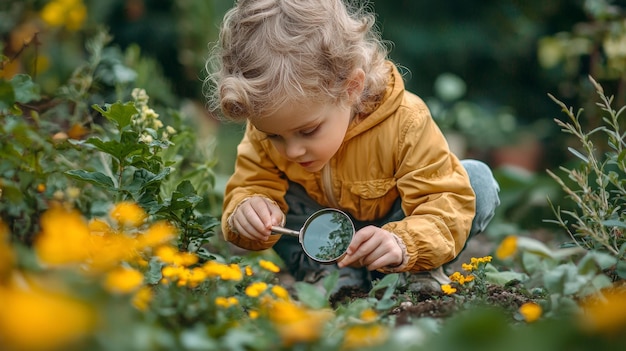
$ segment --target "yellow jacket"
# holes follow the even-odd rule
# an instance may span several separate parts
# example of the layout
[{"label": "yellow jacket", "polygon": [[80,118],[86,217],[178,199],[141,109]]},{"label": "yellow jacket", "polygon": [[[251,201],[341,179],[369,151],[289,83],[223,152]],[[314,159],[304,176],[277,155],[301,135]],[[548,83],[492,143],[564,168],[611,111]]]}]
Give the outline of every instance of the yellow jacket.
[{"label": "yellow jacket", "polygon": [[382,228],[395,234],[401,241],[405,256],[402,265],[384,271],[421,271],[436,268],[456,257],[467,240],[475,210],[475,198],[467,174],[456,156],[452,154],[442,133],[434,122],[426,105],[419,97],[405,90],[401,76],[394,65],[391,78],[381,105],[371,114],[349,126],[343,142],[336,154],[320,172],[311,173],[281,157],[266,137],[249,123],[239,147],[235,170],[226,186],[222,222],[222,228],[225,239],[243,248],[254,250],[271,248],[281,236],[274,235],[266,242],[253,241],[232,232],[227,220],[242,201],[254,195],[264,196],[276,202],[285,213],[288,209],[283,199],[288,186],[288,179],[303,186],[311,198],[323,206],[337,208],[350,213],[360,221],[372,221],[384,217],[390,210],[395,200],[401,196],[403,212],[407,215],[403,220],[386,224]]}]

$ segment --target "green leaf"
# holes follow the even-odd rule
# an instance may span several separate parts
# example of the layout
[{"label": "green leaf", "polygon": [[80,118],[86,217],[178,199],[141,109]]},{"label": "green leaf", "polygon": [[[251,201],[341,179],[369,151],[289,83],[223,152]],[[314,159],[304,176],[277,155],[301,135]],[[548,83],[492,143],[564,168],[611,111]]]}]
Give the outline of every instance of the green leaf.
[{"label": "green leaf", "polygon": [[504,271],[500,272],[496,271],[497,272],[486,272],[485,275],[487,281],[497,285],[503,286],[512,281],[525,281],[529,278],[527,274],[511,271]]},{"label": "green leaf", "polygon": [[328,307],[328,300],[325,296],[325,292],[321,291],[320,287],[304,282],[296,282],[294,285],[299,301],[313,309],[319,309],[323,308]]},{"label": "green leaf", "polygon": [[568,147],[568,150],[575,156],[582,160],[586,163],[590,163],[589,162],[588,158],[581,153],[575,149],[571,147]]},{"label": "green leaf", "polygon": [[156,256],[152,256],[149,262],[149,266],[148,270],[145,275],[146,283],[151,284],[157,284],[161,280],[162,276],[162,272],[163,264]]},{"label": "green leaf", "polygon": [[603,270],[607,269],[613,266],[617,263],[617,258],[610,254],[596,251],[589,251],[580,261],[578,265],[579,267],[579,271],[582,274],[586,274],[586,270],[583,268],[587,265],[592,264],[594,265],[594,270],[598,269]]},{"label": "green leaf", "polygon": [[119,131],[130,125],[133,115],[139,113],[135,107],[133,102],[129,102],[125,103],[118,102],[114,104],[105,104],[105,109],[104,109],[97,105],[93,105],[92,107],[99,112],[110,121],[116,125]]},{"label": "green leaf", "polygon": [[325,291],[326,289],[325,299],[329,301],[331,293],[334,291],[336,286],[339,279],[339,272],[337,269],[336,271],[332,271],[328,276],[323,279],[323,284]]},{"label": "green leaf", "polygon": [[553,252],[542,242],[538,240],[531,238],[527,237],[523,237],[519,236],[517,242],[518,250],[533,253],[533,254],[548,258],[553,258]]},{"label": "green leaf", "polygon": [[15,94],[13,86],[8,82],[4,80],[0,80],[0,111],[7,110],[13,106],[15,102]]},{"label": "green leaf", "polygon": [[106,189],[115,189],[114,183],[112,179],[106,175],[100,172],[90,172],[83,170],[71,170],[64,173],[73,178],[87,182]]},{"label": "green leaf", "polygon": [[170,209],[175,210],[193,207],[195,205],[202,201],[202,197],[196,194],[193,186],[190,181],[184,180],[186,181],[181,182],[173,193],[170,204]]},{"label": "green leaf", "polygon": [[626,261],[623,260],[619,260],[616,266],[616,274],[622,279],[626,279]]},{"label": "green leaf", "polygon": [[614,220],[606,220],[601,222],[603,226],[612,227],[626,228],[626,222],[618,220],[612,219]]},{"label": "green leaf", "polygon": [[379,281],[373,286],[368,295],[371,297],[375,296],[375,292],[382,289],[386,289],[383,299],[388,298],[393,294],[398,283],[400,276],[398,273],[392,273],[386,275]]},{"label": "green leaf", "polygon": [[115,141],[104,141],[98,138],[93,137],[81,143],[92,145],[97,149],[101,151],[110,155],[118,160],[123,160],[131,154],[136,152],[140,152],[144,150],[146,146],[140,143],[136,142],[130,143],[122,143]]},{"label": "green leaf", "polygon": [[31,77],[25,74],[18,74],[11,79],[11,85],[13,86],[15,97],[16,102],[26,103],[40,99],[40,90],[39,86],[32,81]]}]

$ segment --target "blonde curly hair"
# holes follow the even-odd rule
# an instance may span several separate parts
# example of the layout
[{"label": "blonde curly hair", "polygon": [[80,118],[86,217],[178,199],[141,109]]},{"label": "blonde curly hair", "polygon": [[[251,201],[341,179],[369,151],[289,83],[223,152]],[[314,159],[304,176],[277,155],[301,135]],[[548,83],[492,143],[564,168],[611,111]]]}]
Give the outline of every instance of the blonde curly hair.
[{"label": "blonde curly hair", "polygon": [[338,0],[238,0],[235,6],[226,13],[221,27],[219,40],[212,49],[211,55],[206,64],[208,75],[205,81],[206,95],[211,111],[220,110],[227,119],[238,121],[267,116],[288,103],[317,102],[341,103],[348,101],[348,90],[350,76],[359,69],[365,73],[364,90],[353,106],[354,113],[364,115],[371,111],[383,95],[389,78],[390,67],[386,64],[388,51],[375,28],[375,18],[364,5],[360,7]]}]

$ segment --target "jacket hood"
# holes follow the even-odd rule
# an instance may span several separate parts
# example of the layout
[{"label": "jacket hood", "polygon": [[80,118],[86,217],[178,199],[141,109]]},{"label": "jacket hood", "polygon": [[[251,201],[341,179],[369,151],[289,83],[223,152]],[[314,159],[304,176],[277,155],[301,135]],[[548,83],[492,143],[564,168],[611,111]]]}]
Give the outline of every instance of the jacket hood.
[{"label": "jacket hood", "polygon": [[405,90],[404,82],[396,66],[392,63],[388,62],[391,71],[391,75],[384,95],[381,101],[381,105],[372,113],[359,121],[351,123],[344,138],[344,142],[368,130],[377,125],[395,113],[401,104]]}]

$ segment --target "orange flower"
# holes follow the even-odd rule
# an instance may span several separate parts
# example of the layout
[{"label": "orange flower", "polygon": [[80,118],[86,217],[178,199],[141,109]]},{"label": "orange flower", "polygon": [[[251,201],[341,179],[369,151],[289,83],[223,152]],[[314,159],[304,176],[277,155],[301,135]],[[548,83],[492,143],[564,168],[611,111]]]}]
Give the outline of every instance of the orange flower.
[{"label": "orange flower", "polygon": [[81,124],[73,124],[69,130],[67,132],[68,137],[72,139],[81,139],[90,131]]}]

